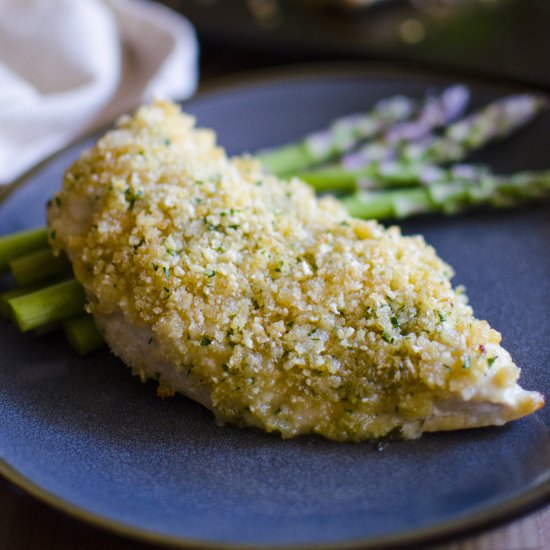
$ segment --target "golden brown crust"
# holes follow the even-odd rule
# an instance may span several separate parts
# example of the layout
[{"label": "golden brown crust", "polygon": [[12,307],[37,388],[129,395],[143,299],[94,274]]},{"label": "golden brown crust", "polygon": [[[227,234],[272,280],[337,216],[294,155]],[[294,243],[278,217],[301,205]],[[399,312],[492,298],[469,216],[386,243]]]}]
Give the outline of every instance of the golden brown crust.
[{"label": "golden brown crust", "polygon": [[[160,378],[161,395],[182,391],[212,407],[219,419],[281,432],[285,437],[314,432],[336,440],[380,437],[404,425],[407,437],[419,435],[411,426],[441,429],[477,424],[449,414],[437,423],[437,407],[445,400],[476,403],[478,395],[514,410],[515,404],[504,399],[502,388],[515,387],[519,371],[499,344],[501,336],[484,321],[475,319],[463,293],[450,285],[451,270],[420,237],[402,237],[398,229],[349,218],[334,199],[317,200],[311,190],[300,181],[282,182],[263,173],[260,166],[248,158],[227,159],[209,131],[193,129],[193,119],[181,114],[174,105],[159,102],[122,121],[118,129],[108,134],[66,173],[64,187],[49,211],[49,222],[57,237],[57,246],[67,250],[90,299],[89,309],[101,323],[120,315],[129,340],[133,330],[147,329],[151,334],[151,357],[143,345],[135,355],[123,338],[114,338],[109,344],[141,376]],[[526,415],[541,404],[541,397],[533,393],[517,410]]]}]

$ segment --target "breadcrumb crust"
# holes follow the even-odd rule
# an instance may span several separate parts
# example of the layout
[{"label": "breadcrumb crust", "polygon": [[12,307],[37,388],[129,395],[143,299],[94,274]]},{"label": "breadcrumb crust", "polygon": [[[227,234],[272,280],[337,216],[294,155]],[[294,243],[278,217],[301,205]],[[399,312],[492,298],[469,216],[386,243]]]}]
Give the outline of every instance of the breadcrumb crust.
[{"label": "breadcrumb crust", "polygon": [[[125,320],[136,327],[151,327],[151,342],[174,369],[206,392],[217,419],[279,432],[285,437],[314,432],[336,440],[378,438],[402,429],[406,437],[416,437],[441,401],[477,399],[474,389],[482,383],[500,389],[514,384],[520,372],[500,345],[500,335],[484,321],[476,320],[461,289],[454,290],[449,282],[453,272],[420,237],[402,237],[397,227],[386,229],[376,222],[351,219],[333,198],[318,199],[300,180],[282,181],[266,174],[252,158],[227,158],[211,131],[193,129],[194,121],[169,102],[141,108],[133,118],[126,117],[66,172],[63,188],[49,209],[49,224],[56,237],[52,244],[69,252],[77,277],[88,293],[90,310],[98,320],[121,312]],[[167,396],[178,390],[162,373],[154,373],[142,353],[130,358],[123,357],[142,378],[160,378],[159,393]],[[532,394],[520,413],[526,414],[540,405]],[[443,419],[434,429],[464,428],[455,418],[446,425]],[[118,343],[109,342],[116,354]]]}]

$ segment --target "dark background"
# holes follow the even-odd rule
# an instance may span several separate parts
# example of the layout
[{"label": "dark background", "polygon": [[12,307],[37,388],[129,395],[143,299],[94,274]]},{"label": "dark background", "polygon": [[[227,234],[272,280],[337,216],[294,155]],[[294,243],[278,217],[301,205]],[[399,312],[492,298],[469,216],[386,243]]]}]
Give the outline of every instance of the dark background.
[{"label": "dark background", "polygon": [[338,0],[164,0],[163,3],[179,11],[189,18],[197,30],[201,47],[202,78],[206,79],[247,69],[297,62],[337,60],[341,59],[356,60],[399,61],[415,66],[457,71],[471,75],[498,76],[550,90],[550,0],[383,0],[370,7],[357,8],[345,7],[345,1]]}]

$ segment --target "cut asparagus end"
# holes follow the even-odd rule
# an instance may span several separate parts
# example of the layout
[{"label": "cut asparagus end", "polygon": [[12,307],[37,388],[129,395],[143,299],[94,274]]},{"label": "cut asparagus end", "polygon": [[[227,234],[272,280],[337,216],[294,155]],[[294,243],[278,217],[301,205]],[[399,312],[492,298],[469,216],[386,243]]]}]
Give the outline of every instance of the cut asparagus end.
[{"label": "cut asparagus end", "polygon": [[15,258],[9,261],[9,267],[15,280],[17,285],[22,286],[28,285],[57,276],[65,274],[70,276],[71,272],[71,266],[67,257],[63,254],[55,256],[51,248],[44,248]]},{"label": "cut asparagus end", "polygon": [[82,313],[85,303],[85,296],[83,288],[77,281],[73,279],[44,288],[24,295],[9,299],[8,303],[11,309],[11,314],[22,332],[26,332],[56,321],[62,321],[68,318]]},{"label": "cut asparagus end", "polygon": [[42,227],[6,235],[0,237],[0,272],[5,271],[8,267],[9,261],[17,257],[48,246],[48,231],[46,227]]},{"label": "cut asparagus end", "polygon": [[19,288],[15,288],[7,291],[0,294],[0,316],[10,321],[14,321],[12,309],[8,301],[17,297],[22,296],[43,288],[39,285],[33,285],[29,287]]},{"label": "cut asparagus end", "polygon": [[63,326],[65,334],[68,340],[77,353],[81,355],[85,355],[106,345],[102,335],[98,329],[92,316],[90,315],[83,315],[71,318],[64,321]]}]

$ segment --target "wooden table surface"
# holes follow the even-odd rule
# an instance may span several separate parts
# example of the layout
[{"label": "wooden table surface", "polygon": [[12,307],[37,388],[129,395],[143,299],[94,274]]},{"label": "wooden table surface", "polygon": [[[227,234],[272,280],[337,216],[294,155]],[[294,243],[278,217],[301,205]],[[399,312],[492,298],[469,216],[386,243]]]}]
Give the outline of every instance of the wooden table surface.
[{"label": "wooden table surface", "polygon": [[[0,477],[0,550],[153,550],[157,547],[131,540],[127,540],[87,525],[54,510],[22,492]],[[439,546],[433,547],[434,550],[550,550],[550,506],[528,516],[501,527],[474,537]]]}]

